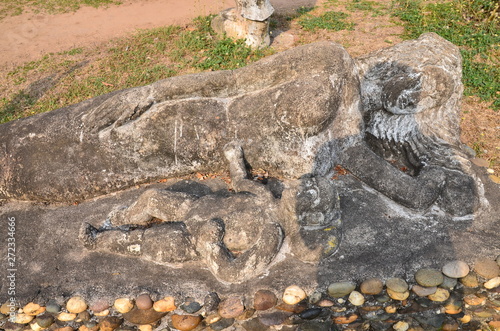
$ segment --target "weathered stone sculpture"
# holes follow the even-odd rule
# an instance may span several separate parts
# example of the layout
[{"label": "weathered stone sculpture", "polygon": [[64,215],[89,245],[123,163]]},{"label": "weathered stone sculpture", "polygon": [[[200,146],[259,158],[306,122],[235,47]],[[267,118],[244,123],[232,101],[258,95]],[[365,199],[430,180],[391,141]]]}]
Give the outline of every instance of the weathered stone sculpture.
[{"label": "weathered stone sculpture", "polygon": [[[84,284],[92,284],[87,293],[98,291],[120,295],[146,287],[160,293],[182,290],[191,291],[242,291],[252,285],[279,288],[290,282],[326,286],[330,281],[377,273],[392,276],[396,268],[421,269],[421,255],[428,261],[447,261],[452,257],[469,259],[497,247],[498,205],[477,209],[488,205],[486,199],[498,200],[498,188],[477,179],[478,169],[469,165],[467,150],[459,141],[458,109],[462,91],[460,53],[456,47],[433,33],[354,60],[339,45],[325,42],[302,46],[264,59],[242,69],[175,77],[146,86],[112,93],[69,107],[0,125],[0,216],[15,220],[23,272],[18,274],[19,292],[32,300],[32,293],[68,293]],[[221,181],[183,181],[178,178],[196,172],[224,172],[229,166],[234,191]],[[266,169],[272,177],[266,185],[246,179],[245,161],[255,168]],[[470,235],[473,245],[463,241],[464,232]],[[226,284],[246,282],[242,287]],[[338,251],[338,257],[323,259]],[[156,183],[166,177],[168,184]],[[53,270],[61,271],[55,279]]]},{"label": "weathered stone sculpture", "polygon": [[[230,170],[233,187],[237,193],[213,192],[206,186],[192,182],[183,182],[163,190],[154,189],[145,191],[134,204],[111,214],[110,221],[113,228],[105,227],[100,231],[88,224],[83,225],[79,238],[87,248],[140,257],[161,264],[172,264],[201,259],[219,280],[234,283],[253,278],[265,272],[278,253],[286,236],[293,255],[303,261],[316,261],[336,253],[341,237],[341,228],[338,196],[331,180],[319,177],[287,182],[283,192],[275,192],[279,197],[274,196],[272,192],[262,184],[247,178],[242,149],[238,145],[230,144],[225,148],[225,155],[230,163]],[[163,220],[162,224],[150,224],[154,219]]]},{"label": "weathered stone sculpture", "polygon": [[[452,215],[463,216],[472,213],[477,207],[479,194],[471,171],[466,148],[459,140],[459,122],[460,102],[463,90],[461,81],[462,65],[460,53],[457,47],[434,34],[425,34],[417,40],[408,41],[357,59],[361,82],[362,110],[365,123],[365,140],[370,148],[390,162],[381,167],[379,163],[373,167],[374,157],[372,153],[364,153],[355,145],[342,149],[343,163],[361,179],[381,192],[408,207],[421,209],[435,202]],[[388,168],[390,164],[405,171],[396,172]],[[384,182],[374,183],[375,177],[384,178]],[[366,155],[359,159],[360,154]]]},{"label": "weathered stone sculpture", "polygon": [[270,45],[269,22],[269,17],[273,14],[274,10],[269,0],[236,0],[237,7],[228,9],[222,12],[212,20],[212,26],[213,29],[220,34],[226,34],[228,37],[236,39],[245,39],[246,44],[253,48],[260,48]]},{"label": "weathered stone sculpture", "polygon": [[163,178],[171,178],[195,172],[221,171],[226,168],[222,147],[231,141],[238,141],[245,151],[249,163],[256,168],[268,169],[275,175],[297,178],[307,174],[320,173],[326,174],[334,161],[327,144],[330,140],[359,133],[362,120],[359,110],[359,85],[354,62],[341,46],[325,42],[305,46],[267,58],[242,69],[181,76],[157,82],[151,85],[112,93],[62,109],[1,125],[0,174],[0,197],[21,200],[75,202]]},{"label": "weathered stone sculpture", "polygon": [[[353,61],[341,46],[325,42],[308,45],[275,55],[241,69],[176,77],[147,86],[117,92],[62,109],[0,126],[2,137],[0,181],[2,198],[48,201],[74,201],[96,196],[160,178],[173,177],[197,171],[215,171],[224,169],[222,146],[232,141],[239,141],[252,165],[289,178],[327,175],[335,164],[343,165],[360,179],[397,202],[414,209],[423,210],[436,203],[452,215],[462,216],[472,213],[476,209],[478,193],[458,137],[458,104],[462,93],[460,56],[457,47],[434,34],[427,34],[419,38]],[[408,174],[397,168],[406,167]],[[419,60],[413,57],[418,52]]]}]

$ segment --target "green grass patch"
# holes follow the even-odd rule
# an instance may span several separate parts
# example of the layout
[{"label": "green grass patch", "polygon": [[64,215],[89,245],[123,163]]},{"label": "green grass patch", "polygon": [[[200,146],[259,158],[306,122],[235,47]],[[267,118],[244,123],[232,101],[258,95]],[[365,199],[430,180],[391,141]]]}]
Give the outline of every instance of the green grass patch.
[{"label": "green grass patch", "polygon": [[384,6],[383,6],[379,3],[375,1],[363,0],[353,0],[346,5],[347,10],[348,10],[352,12],[357,11],[361,11],[370,12],[372,15],[372,17],[381,16],[381,15],[385,15],[387,11],[386,11]]},{"label": "green grass patch", "polygon": [[349,15],[346,13],[338,11],[327,11],[319,16],[315,16],[309,13],[302,15],[298,20],[298,22],[304,30],[308,31],[313,32],[319,29],[324,29],[333,31],[348,30],[352,30],[354,27],[354,23],[348,22],[346,20]]},{"label": "green grass patch", "polygon": [[66,12],[76,11],[82,6],[89,6],[96,7],[105,6],[113,4],[119,4],[122,2],[115,0],[2,0],[0,3],[0,19],[9,16],[14,16],[19,15],[26,11],[31,11],[36,13],[43,12],[51,14]]},{"label": "green grass patch", "polygon": [[[16,90],[11,95],[0,100],[0,123],[66,106],[100,95],[114,91],[132,87],[146,85],[175,75],[195,72],[239,68],[270,54],[271,50],[253,50],[246,46],[243,40],[234,41],[223,36],[218,36],[210,27],[211,17],[201,17],[194,20],[192,25],[186,29],[176,26],[171,26],[139,31],[132,36],[115,40],[104,47],[95,49],[76,48],[68,51],[47,55],[40,59],[18,67],[6,76],[11,90]],[[44,85],[42,90],[37,81],[53,83]]]},{"label": "green grass patch", "polygon": [[405,23],[405,37],[411,40],[426,32],[435,32],[459,47],[463,58],[463,78],[466,95],[477,95],[481,100],[491,102],[496,110],[500,109],[500,30],[499,5],[498,1],[486,0],[457,0],[452,2],[434,3],[425,3],[421,1],[409,0],[396,0],[394,14]]}]

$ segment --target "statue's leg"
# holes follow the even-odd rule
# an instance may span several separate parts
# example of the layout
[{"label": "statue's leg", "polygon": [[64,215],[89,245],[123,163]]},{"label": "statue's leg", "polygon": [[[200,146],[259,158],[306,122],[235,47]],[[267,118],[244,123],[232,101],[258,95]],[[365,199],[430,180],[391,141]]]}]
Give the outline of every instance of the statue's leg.
[{"label": "statue's leg", "polygon": [[144,229],[137,229],[129,231],[124,231],[116,229],[100,231],[88,223],[83,223],[80,229],[79,239],[88,250],[99,250],[128,255],[141,255],[140,245],[143,241]]},{"label": "statue's leg", "polygon": [[128,225],[132,224],[137,225],[147,225],[154,217],[166,221],[180,221],[189,209],[191,203],[195,198],[194,196],[180,192],[174,192],[161,189],[151,189],[144,192],[132,205],[127,208],[112,212],[109,216],[109,218],[113,226]]},{"label": "statue's leg", "polygon": [[438,198],[441,194],[446,177],[443,171],[438,167],[428,166],[424,166],[418,176],[412,177],[395,168],[383,159],[377,155],[364,143],[358,143],[358,144],[339,149],[341,160],[341,164],[362,181],[393,200],[407,207],[417,209],[425,209],[432,205]]},{"label": "statue's leg", "polygon": [[224,148],[224,154],[229,164],[229,168],[233,189],[238,192],[246,191],[254,194],[261,198],[269,198],[272,202],[274,199],[272,193],[262,184],[248,178],[248,174],[246,169],[243,150],[239,144],[234,142],[227,144]]},{"label": "statue's leg", "polygon": [[84,223],[80,230],[79,238],[86,248],[90,250],[95,250],[131,256],[137,256],[147,260],[159,263],[179,263],[192,260],[198,257],[189,233],[183,223],[177,222],[175,223],[161,224],[145,229],[135,229],[127,231],[123,231],[118,229],[102,230],[100,231],[88,223]]},{"label": "statue's leg", "polygon": [[229,282],[237,283],[256,276],[264,272],[277,254],[281,246],[284,235],[280,225],[276,223],[272,223],[264,225],[261,231],[261,235],[253,247],[236,257],[234,257],[224,244],[222,240],[224,235],[224,225],[222,221],[218,219],[214,219],[201,224],[194,225],[187,222],[189,229],[197,228],[193,232],[197,233],[194,240],[197,251],[206,262],[209,268],[218,279]]}]

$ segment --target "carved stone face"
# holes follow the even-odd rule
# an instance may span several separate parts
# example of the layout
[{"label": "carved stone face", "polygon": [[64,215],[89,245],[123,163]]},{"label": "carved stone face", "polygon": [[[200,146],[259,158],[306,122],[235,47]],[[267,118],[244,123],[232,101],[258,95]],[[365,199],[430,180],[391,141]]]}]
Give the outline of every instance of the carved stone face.
[{"label": "carved stone face", "polygon": [[340,218],[340,209],[337,191],[332,181],[326,178],[317,177],[307,178],[302,179],[296,197],[296,210],[297,216],[300,226],[306,229],[311,230],[329,227]]}]

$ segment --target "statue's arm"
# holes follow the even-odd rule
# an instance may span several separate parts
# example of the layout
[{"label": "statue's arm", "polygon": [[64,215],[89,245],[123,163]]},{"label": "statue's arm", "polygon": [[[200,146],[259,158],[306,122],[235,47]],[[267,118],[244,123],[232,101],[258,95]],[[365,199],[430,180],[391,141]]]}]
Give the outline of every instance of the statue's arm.
[{"label": "statue's arm", "polygon": [[445,183],[446,179],[444,172],[440,168],[429,166],[423,167],[418,176],[413,177],[397,169],[376,154],[363,142],[361,142],[339,149],[341,164],[360,180],[395,201],[407,207],[415,209],[424,209],[432,205],[442,193],[442,189]]}]

